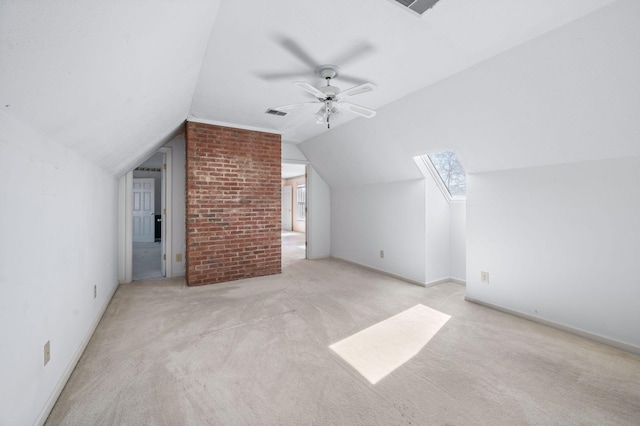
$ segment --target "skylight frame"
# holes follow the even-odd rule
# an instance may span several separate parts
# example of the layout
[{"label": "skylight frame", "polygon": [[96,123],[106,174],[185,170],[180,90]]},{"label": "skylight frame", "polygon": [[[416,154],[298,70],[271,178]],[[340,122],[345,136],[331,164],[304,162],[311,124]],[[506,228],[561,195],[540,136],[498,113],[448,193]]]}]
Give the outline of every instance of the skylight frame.
[{"label": "skylight frame", "polygon": [[[414,157],[414,160],[425,177],[426,177],[428,172],[433,178],[438,187],[448,201],[453,201],[462,202],[466,201],[466,172],[464,172],[464,168],[456,152],[452,150],[443,150],[441,151],[436,151],[426,154]],[[430,157],[430,155],[444,153],[447,152],[452,152],[455,156],[457,162],[465,176],[465,195],[453,195],[440,174]]]}]

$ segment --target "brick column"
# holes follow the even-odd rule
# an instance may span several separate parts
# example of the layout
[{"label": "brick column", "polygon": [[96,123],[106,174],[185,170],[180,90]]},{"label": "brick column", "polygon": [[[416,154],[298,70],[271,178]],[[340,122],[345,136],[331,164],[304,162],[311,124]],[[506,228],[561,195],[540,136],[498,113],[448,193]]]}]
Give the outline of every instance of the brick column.
[{"label": "brick column", "polygon": [[194,286],[281,273],[281,135],[188,122],[186,134],[186,183],[187,187],[186,206],[186,260],[187,264],[186,275],[188,286]]}]

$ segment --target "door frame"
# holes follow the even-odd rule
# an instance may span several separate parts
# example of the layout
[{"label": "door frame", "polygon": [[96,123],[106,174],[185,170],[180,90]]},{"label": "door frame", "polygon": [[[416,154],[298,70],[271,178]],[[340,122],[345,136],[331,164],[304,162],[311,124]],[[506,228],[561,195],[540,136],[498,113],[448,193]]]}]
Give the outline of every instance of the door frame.
[{"label": "door frame", "polygon": [[[282,211],[281,220],[282,231],[291,231],[293,228],[293,220],[294,222],[293,213],[293,189],[292,185],[282,185],[281,200],[282,209],[284,210],[285,208],[289,211],[287,212]],[[285,193],[288,193],[288,206],[285,205]],[[287,224],[284,223],[285,216],[287,219]],[[289,230],[285,228],[288,228],[284,225],[288,225]]]},{"label": "door frame", "polygon": [[[119,220],[118,233],[118,282],[123,283],[132,283],[133,257],[133,169],[122,177],[119,182],[119,197],[118,216]],[[161,233],[162,247],[162,259],[171,260],[173,255],[172,248],[172,147],[162,147],[157,152],[164,153],[161,187],[162,229]],[[163,276],[172,278],[172,261],[163,261]]]},{"label": "door frame", "polygon": [[[282,159],[280,164],[289,164],[304,165],[305,169],[304,176],[305,176],[306,194],[307,203],[306,205],[307,213],[305,216],[305,259],[309,259],[308,255],[309,245],[309,211],[310,211],[308,202],[309,198],[309,192],[310,188],[309,181],[309,165],[308,161],[292,160],[286,159]],[[293,221],[295,220],[295,216],[293,212],[295,208],[292,203],[292,212],[291,216],[292,224],[292,230],[293,228]],[[292,195],[291,199],[293,204],[293,187],[292,190]]]}]

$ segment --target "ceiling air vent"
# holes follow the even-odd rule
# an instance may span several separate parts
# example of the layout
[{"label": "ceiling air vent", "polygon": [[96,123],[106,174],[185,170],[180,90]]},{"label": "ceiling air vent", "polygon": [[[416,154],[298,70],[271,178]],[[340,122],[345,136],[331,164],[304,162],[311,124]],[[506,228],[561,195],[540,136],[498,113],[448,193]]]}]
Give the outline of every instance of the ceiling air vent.
[{"label": "ceiling air vent", "polygon": [[286,116],[287,114],[286,112],[280,111],[273,109],[267,109],[265,112],[265,113],[278,116]]},{"label": "ceiling air vent", "polygon": [[407,8],[420,15],[422,15],[426,11],[435,5],[439,0],[391,0]]}]

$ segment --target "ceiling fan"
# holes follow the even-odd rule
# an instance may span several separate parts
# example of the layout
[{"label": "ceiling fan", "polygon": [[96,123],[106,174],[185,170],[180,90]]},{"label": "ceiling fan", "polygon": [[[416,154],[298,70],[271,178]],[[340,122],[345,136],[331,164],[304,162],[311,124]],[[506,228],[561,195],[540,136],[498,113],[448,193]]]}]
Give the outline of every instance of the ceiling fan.
[{"label": "ceiling fan", "polygon": [[278,111],[282,111],[315,104],[322,104],[315,116],[317,123],[322,124],[326,123],[328,128],[330,128],[331,120],[340,115],[342,110],[351,112],[366,118],[371,118],[376,115],[376,111],[359,105],[354,104],[345,100],[351,97],[374,90],[377,87],[371,83],[364,83],[342,91],[337,87],[331,85],[331,80],[339,76],[340,70],[336,65],[320,65],[314,70],[317,76],[325,79],[327,85],[317,88],[305,82],[299,81],[292,82],[318,99],[312,102],[307,102],[271,108]]}]

